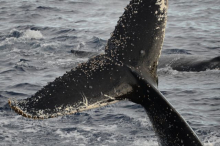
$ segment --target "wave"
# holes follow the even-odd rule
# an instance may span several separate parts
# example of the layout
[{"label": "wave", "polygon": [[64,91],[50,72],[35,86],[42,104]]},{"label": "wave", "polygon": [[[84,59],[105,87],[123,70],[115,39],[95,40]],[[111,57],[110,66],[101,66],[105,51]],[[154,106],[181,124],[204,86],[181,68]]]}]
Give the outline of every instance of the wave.
[{"label": "wave", "polygon": [[164,54],[188,54],[188,55],[192,53],[189,53],[189,50],[179,49],[167,49],[162,51]]},{"label": "wave", "polygon": [[17,38],[21,37],[22,34],[23,33],[17,30],[12,30],[8,36],[8,37],[12,37]]},{"label": "wave", "polygon": [[27,83],[21,83],[14,85],[8,88],[12,89],[14,88],[18,89],[17,88],[27,89],[40,88],[41,86],[33,84]]},{"label": "wave", "polygon": [[38,6],[36,9],[41,11],[44,10],[56,11],[60,11],[60,9],[56,7],[52,7],[42,6]]},{"label": "wave", "polygon": [[26,30],[23,35],[22,37],[24,38],[33,39],[42,39],[43,37],[42,33],[39,31],[30,30]]},{"label": "wave", "polygon": [[0,74],[4,75],[2,74],[8,74],[13,72],[17,72],[16,71],[15,69],[8,69],[10,70],[5,70],[1,72],[0,73]]},{"label": "wave", "polygon": [[26,94],[12,91],[0,91],[0,95],[4,97],[9,97],[18,96],[25,97],[26,95]]},{"label": "wave", "polygon": [[38,66],[28,65],[30,64],[26,62],[28,61],[20,61],[16,63],[14,67],[17,71],[19,71],[24,72],[29,71],[33,72],[46,69],[46,67],[41,67],[40,64]]},{"label": "wave", "polygon": [[106,40],[103,40],[99,38],[94,36],[94,37],[89,40],[88,41],[79,43],[76,49],[79,50],[84,50],[91,51],[91,50],[95,51],[99,51],[104,50],[105,46],[107,42]]},{"label": "wave", "polygon": [[9,33],[8,37],[11,38],[11,37],[16,38],[31,39],[42,39],[43,37],[42,33],[40,31],[36,30],[31,30],[29,29],[24,31],[20,31],[18,30],[14,29]]}]

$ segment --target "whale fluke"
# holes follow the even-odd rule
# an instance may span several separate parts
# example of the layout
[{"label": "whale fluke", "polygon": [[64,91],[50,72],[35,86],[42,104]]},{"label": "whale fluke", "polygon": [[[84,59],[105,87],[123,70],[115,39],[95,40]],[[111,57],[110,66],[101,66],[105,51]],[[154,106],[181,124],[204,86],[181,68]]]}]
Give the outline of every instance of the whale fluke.
[{"label": "whale fluke", "polygon": [[167,14],[167,0],[131,0],[125,9],[125,11],[119,20],[111,36],[106,45],[105,54],[94,57],[87,62],[82,64],[68,72],[61,77],[59,77],[44,87],[32,96],[32,97],[18,101],[14,100],[9,100],[10,106],[18,113],[24,116],[37,119],[49,118],[61,115],[71,114],[77,112],[117,102],[122,97],[126,96],[127,93],[132,91],[132,88],[128,84],[133,81],[129,75],[128,68],[134,68],[149,82],[157,87],[157,76],[156,72],[158,61],[161,51],[164,37]]},{"label": "whale fluke", "polygon": [[160,145],[165,146],[200,146],[202,145],[195,133],[161,93],[156,89],[158,81],[156,71],[162,47],[165,32],[165,28],[167,17],[167,10],[168,0],[131,0],[129,5],[125,9],[125,11],[119,20],[110,38],[107,43],[105,50],[105,54],[96,56],[92,58],[87,62],[81,64],[77,67],[67,72],[61,77],[56,78],[55,80],[44,87],[29,98],[17,101],[15,100],[9,100],[9,104],[17,113],[29,118],[38,119],[52,118],[58,116],[70,114],[114,103],[123,100],[128,100],[142,105],[145,109],[150,119],[159,138]]}]

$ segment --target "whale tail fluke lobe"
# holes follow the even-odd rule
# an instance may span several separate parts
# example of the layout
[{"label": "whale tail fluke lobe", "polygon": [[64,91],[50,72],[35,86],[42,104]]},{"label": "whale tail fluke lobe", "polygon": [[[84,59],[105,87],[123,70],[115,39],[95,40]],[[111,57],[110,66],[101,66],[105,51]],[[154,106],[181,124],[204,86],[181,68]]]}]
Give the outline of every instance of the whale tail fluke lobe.
[{"label": "whale tail fluke lobe", "polygon": [[127,65],[134,68],[138,68],[139,72],[146,73],[150,74],[153,79],[157,81],[157,68],[158,60],[160,56],[165,33],[165,29],[167,18],[167,10],[168,0],[131,0],[130,4],[126,6],[125,11],[120,18],[107,44],[105,51],[107,56],[108,56],[115,60],[122,62]]},{"label": "whale tail fluke lobe", "polygon": [[100,55],[90,60],[86,63],[80,65],[73,70],[56,79],[40,90],[31,97],[23,100],[17,101],[9,101],[10,106],[18,113],[26,117],[36,119],[40,119],[51,118],[56,117],[62,115],[66,115],[94,108],[107,105],[125,99],[124,95],[125,95],[133,89],[127,84],[127,78],[129,78],[130,74],[127,70],[128,68],[119,63],[113,61],[104,55]]}]

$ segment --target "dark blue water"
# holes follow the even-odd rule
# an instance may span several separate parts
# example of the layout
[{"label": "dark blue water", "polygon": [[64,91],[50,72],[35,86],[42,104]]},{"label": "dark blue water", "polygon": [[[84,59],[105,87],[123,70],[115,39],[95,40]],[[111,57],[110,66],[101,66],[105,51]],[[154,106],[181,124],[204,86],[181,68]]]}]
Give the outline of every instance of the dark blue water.
[{"label": "dark blue water", "polygon": [[[53,0],[46,1],[30,0],[12,1],[14,0],[0,0],[0,117],[0,145],[29,145],[72,145],[76,146],[93,145],[121,146],[125,145],[140,146],[144,145],[151,146],[158,146],[154,132],[150,123],[142,107],[138,105],[128,102],[122,102],[105,107],[73,115],[40,121],[23,118],[12,111],[7,104],[7,100],[10,98],[22,99],[30,96],[49,82],[74,67],[78,64],[97,54],[103,53],[105,45],[119,18],[123,12],[123,8],[130,2],[127,0],[113,0],[109,1],[99,0],[61,0],[57,1]],[[186,72],[173,70],[168,64],[158,69],[159,81],[159,88],[162,92],[173,105],[183,116],[192,127],[206,146],[220,146],[220,71],[218,68],[199,72]],[[184,56],[193,57],[197,59],[213,58],[220,55],[220,14],[219,0],[196,1],[188,0],[180,0],[178,1],[169,1],[168,20],[165,39],[162,56],[169,57],[175,54],[176,58]]]}]

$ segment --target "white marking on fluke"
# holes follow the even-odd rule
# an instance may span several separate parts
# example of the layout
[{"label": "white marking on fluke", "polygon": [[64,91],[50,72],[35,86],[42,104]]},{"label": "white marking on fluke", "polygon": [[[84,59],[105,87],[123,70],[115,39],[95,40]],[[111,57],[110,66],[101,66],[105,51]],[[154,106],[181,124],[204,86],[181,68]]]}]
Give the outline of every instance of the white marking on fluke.
[{"label": "white marking on fluke", "polygon": [[108,95],[104,94],[104,96],[110,98],[111,99],[115,99],[115,98]]},{"label": "white marking on fluke", "polygon": [[82,93],[81,94],[83,98],[83,103],[87,108],[89,106],[88,101],[88,100],[85,95],[86,94]]}]

